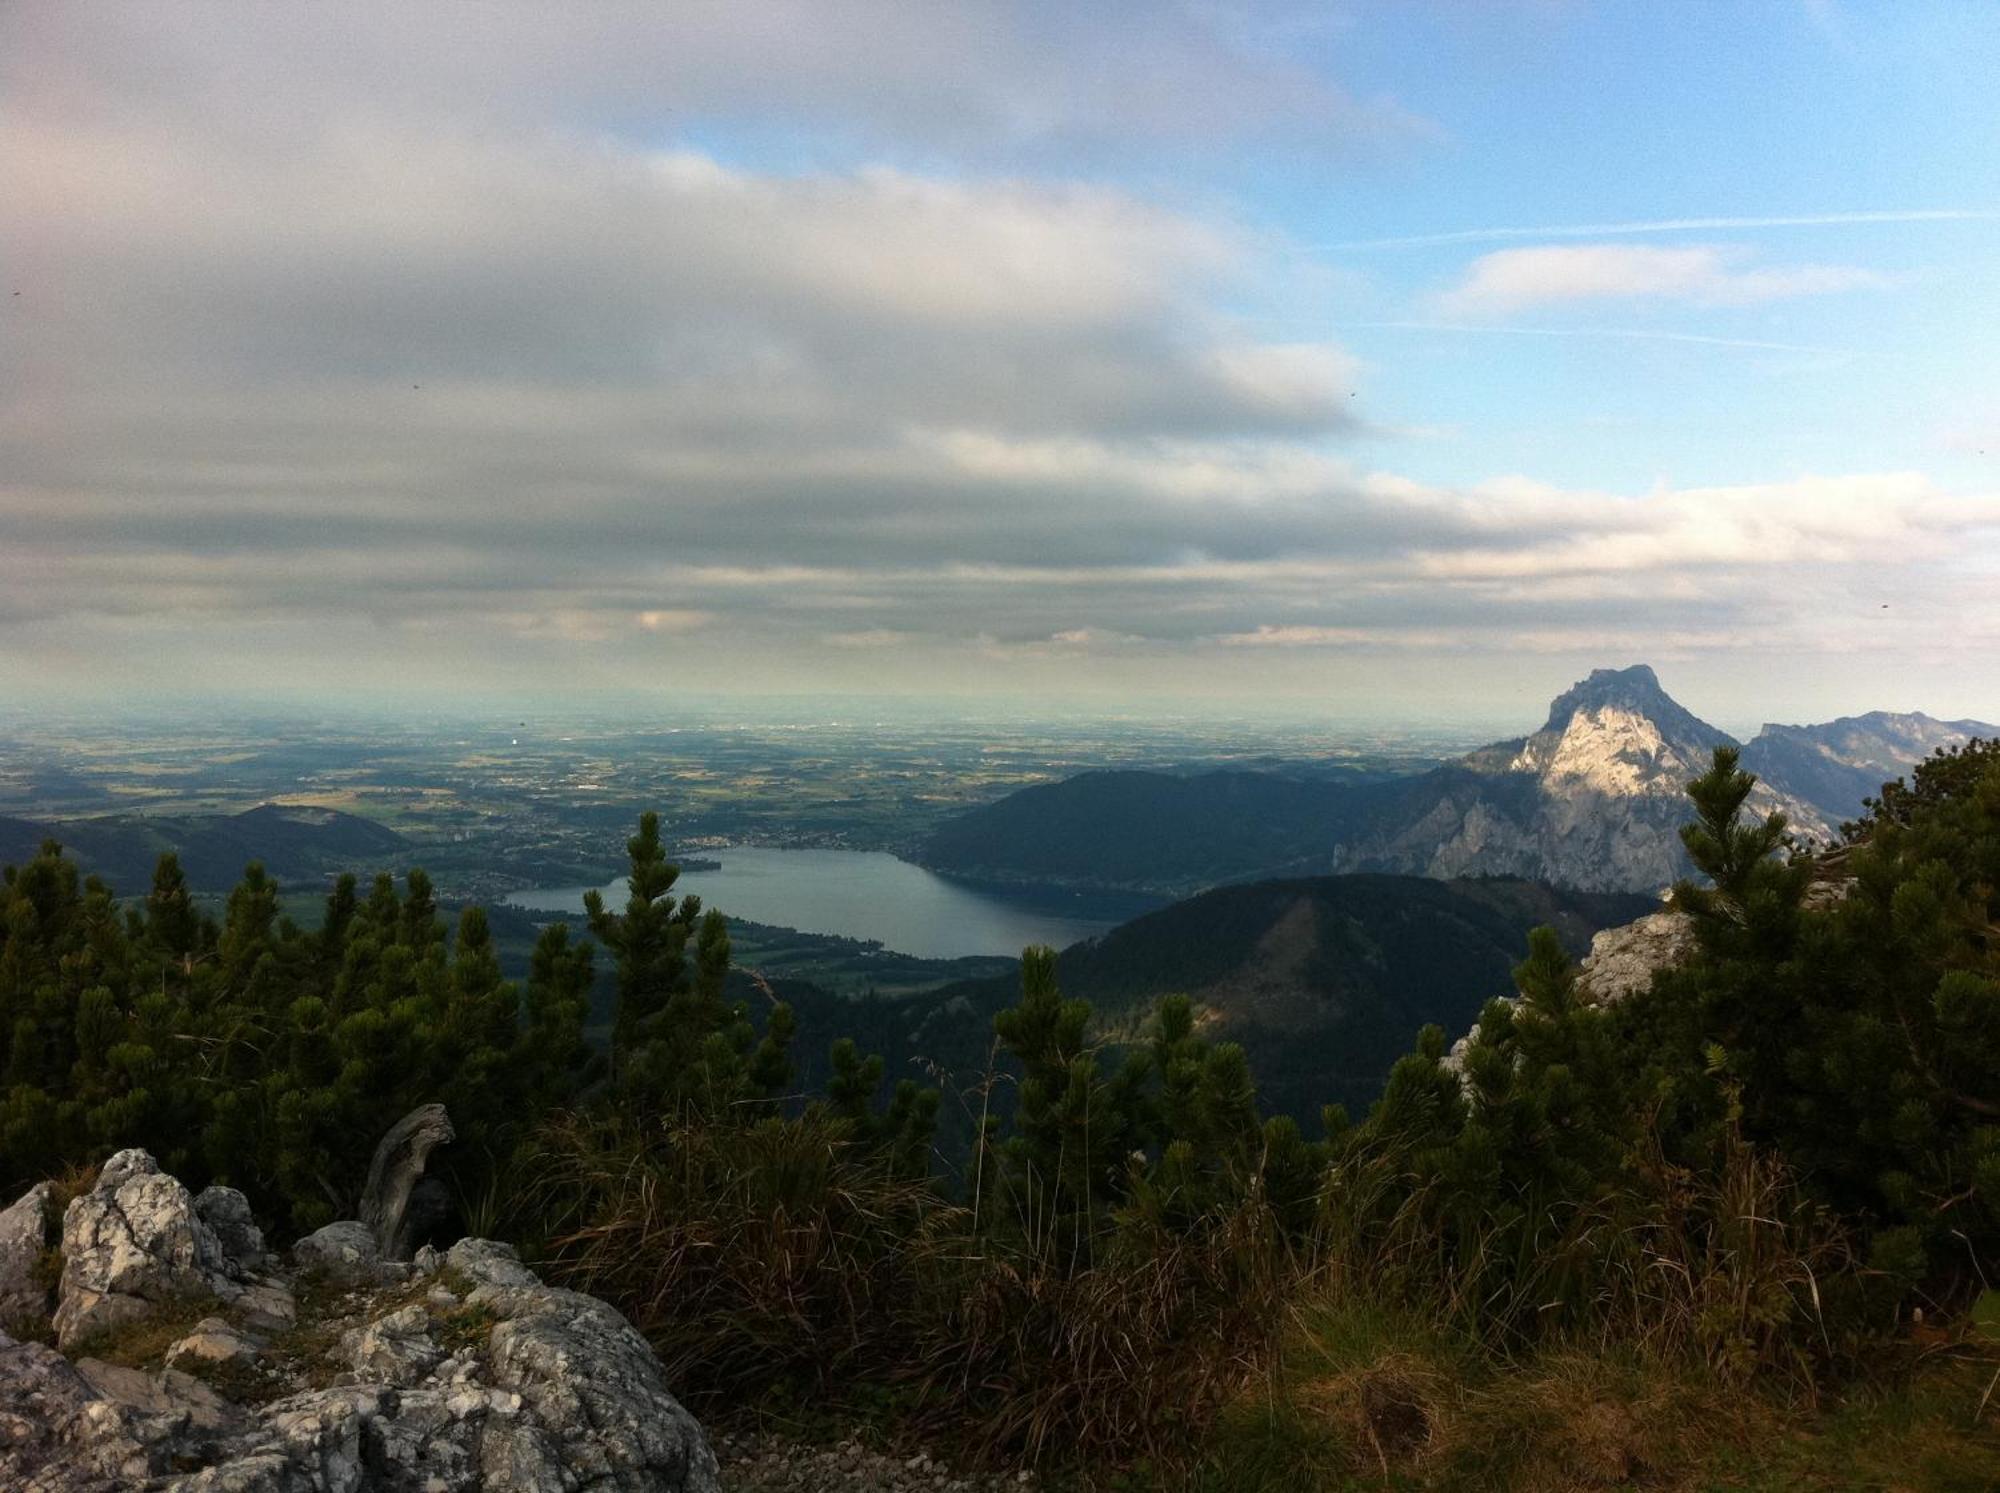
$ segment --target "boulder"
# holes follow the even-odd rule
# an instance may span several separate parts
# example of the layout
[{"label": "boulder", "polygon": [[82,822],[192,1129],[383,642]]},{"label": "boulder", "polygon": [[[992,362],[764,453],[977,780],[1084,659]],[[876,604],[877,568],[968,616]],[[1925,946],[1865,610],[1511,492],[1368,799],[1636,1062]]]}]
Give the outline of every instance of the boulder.
[{"label": "boulder", "polygon": [[358,1220],[342,1220],[327,1225],[295,1242],[292,1248],[293,1258],[301,1267],[317,1269],[343,1282],[377,1279],[381,1261],[373,1232]]},{"label": "boulder", "polygon": [[399,1120],[384,1136],[374,1152],[360,1203],[359,1217],[374,1235],[377,1252],[383,1260],[397,1261],[409,1259],[411,1239],[408,1214],[412,1194],[435,1147],[455,1140],[455,1131],[443,1104],[423,1104]]},{"label": "boulder", "polygon": [[126,1150],[106,1162],[93,1189],[70,1202],[62,1229],[63,1264],[55,1322],[59,1344],[66,1349],[93,1335],[148,1316],[163,1303],[194,1297],[237,1294],[219,1241],[195,1211],[192,1197],[178,1180],[161,1172],[155,1159],[142,1150]]},{"label": "boulder", "polygon": [[0,1325],[45,1320],[52,1308],[51,1292],[42,1267],[43,1256],[56,1241],[50,1226],[53,1194],[52,1184],[43,1181],[0,1213]]},{"label": "boulder", "polygon": [[211,1229],[221,1246],[227,1261],[241,1274],[260,1268],[270,1259],[262,1233],[256,1224],[247,1197],[237,1189],[211,1185],[194,1199],[195,1212]]},{"label": "boulder", "polygon": [[668,1391],[658,1359],[638,1331],[613,1307],[591,1296],[536,1284],[526,1287],[486,1285],[473,1292],[469,1303],[501,1318],[491,1331],[489,1372],[494,1385],[518,1393],[527,1411],[557,1443],[559,1461],[589,1487],[718,1487],[716,1463],[698,1424]]},{"label": "boulder", "polygon": [[250,1363],[261,1352],[259,1343],[229,1322],[219,1317],[206,1317],[197,1322],[192,1331],[166,1349],[165,1360],[167,1364],[205,1364]]},{"label": "boulder", "polygon": [[498,1241],[479,1239],[463,1239],[454,1244],[445,1257],[447,1267],[479,1286],[526,1287],[538,1284],[538,1277],[522,1263],[513,1247]]}]

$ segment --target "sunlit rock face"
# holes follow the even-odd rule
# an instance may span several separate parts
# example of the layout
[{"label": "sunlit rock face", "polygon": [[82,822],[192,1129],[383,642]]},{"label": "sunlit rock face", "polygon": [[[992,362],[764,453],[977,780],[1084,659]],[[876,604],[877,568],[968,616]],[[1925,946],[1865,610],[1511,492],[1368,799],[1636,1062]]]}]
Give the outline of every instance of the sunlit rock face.
[{"label": "sunlit rock face", "polygon": [[[1665,693],[1649,666],[1599,670],[1553,701],[1545,726],[1526,738],[1495,744],[1472,754],[1436,780],[1435,801],[1356,850],[1355,868],[1407,871],[1433,876],[1516,875],[1591,890],[1651,891],[1664,887],[1688,869],[1677,832],[1689,816],[1685,786],[1709,767],[1715,746],[1735,744],[1727,734],[1692,715]],[[1819,817],[1760,787],[1752,806],[1763,811],[1779,808],[1817,824]]]},{"label": "sunlit rock face", "polygon": [[[1656,891],[1690,870],[1677,833],[1691,816],[1685,786],[1709,768],[1715,747],[1737,742],[1684,709],[1663,690],[1649,666],[1597,671],[1553,701],[1546,724],[1532,736],[1487,747],[1440,773],[1430,799],[1410,805],[1404,819],[1346,857],[1352,868],[1408,870],[1436,876],[1511,874],[1593,890]],[[2000,728],[1973,720],[1941,721],[1924,715],[1876,712],[1812,726],[1767,725],[1741,750],[1740,765],[1759,779],[1747,806],[1758,815],[1782,811],[1795,838],[1823,846],[1836,841],[1842,824],[1862,815],[1864,800],[1938,750],[2000,735]]]},{"label": "sunlit rock face", "polygon": [[1731,737],[1688,713],[1662,690],[1652,669],[1643,665],[1621,670],[1598,670],[1553,702],[1546,726],[1522,743],[1508,770],[1533,773],[1552,788],[1617,796],[1680,795],[1686,770],[1705,765],[1715,745],[1732,743]]}]

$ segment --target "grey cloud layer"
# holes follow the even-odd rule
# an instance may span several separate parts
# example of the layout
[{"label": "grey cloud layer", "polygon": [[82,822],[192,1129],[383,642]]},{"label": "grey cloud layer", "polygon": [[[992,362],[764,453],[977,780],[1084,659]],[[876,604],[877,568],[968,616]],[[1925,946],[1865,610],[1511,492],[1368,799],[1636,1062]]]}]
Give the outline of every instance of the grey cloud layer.
[{"label": "grey cloud layer", "polygon": [[[669,107],[721,118],[752,100],[888,142],[981,140],[962,154],[1020,165],[1041,148],[1138,149],[1187,132],[1195,93],[1243,129],[1314,122],[1358,136],[1399,126],[1181,20],[1137,30],[1080,10],[883,6],[719,7],[712,13],[594,6],[581,33],[542,7],[385,7],[363,26],[357,8],[45,7],[0,22],[0,257],[23,294],[0,296],[0,670],[17,682],[135,648],[255,669],[343,649],[425,679],[469,667],[534,685],[699,644],[790,681],[815,679],[827,660],[898,659],[920,685],[975,659],[1201,654],[1239,671],[1255,657],[1333,647],[1566,649],[1641,634],[1726,646],[1753,627],[1804,636],[1811,607],[1844,607],[1877,545],[1896,544],[1913,566],[1895,585],[1990,608],[1953,565],[1953,543],[2000,521],[1994,502],[1943,497],[1912,476],[1622,498],[1507,483],[1449,492],[1362,470],[1343,457],[1359,372],[1337,346],[1263,341],[1232,313],[1260,296],[1315,296],[1291,257],[1234,222],[1104,187],[904,166],[752,171],[670,140]],[[1774,596],[1776,566],[1820,566],[1813,586]]]}]

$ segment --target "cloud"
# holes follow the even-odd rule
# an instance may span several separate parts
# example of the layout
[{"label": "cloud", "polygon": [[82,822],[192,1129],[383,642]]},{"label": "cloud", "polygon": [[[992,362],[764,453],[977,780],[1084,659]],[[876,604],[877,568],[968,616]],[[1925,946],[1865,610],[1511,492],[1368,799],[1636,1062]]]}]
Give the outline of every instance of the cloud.
[{"label": "cloud", "polygon": [[[1362,369],[1337,342],[1260,330],[1318,324],[1324,287],[1281,242],[1190,196],[1163,203],[1089,167],[1125,152],[1231,145],[1267,127],[1365,135],[1382,122],[1329,89],[1219,41],[1178,11],[1138,29],[1120,9],[880,4],[867,8],[481,7],[478,29],[444,8],[35,7],[0,17],[0,253],[20,294],[0,304],[0,681],[16,692],[65,677],[255,689],[288,677],[304,688],[984,688],[986,670],[1189,692],[1237,688],[1350,651],[1555,649],[1650,635],[1676,647],[1736,648],[1744,636],[1867,647],[1884,599],[1951,639],[2000,634],[1993,589],[1962,566],[1995,526],[1994,502],[1899,473],[1620,494],[1508,479],[1456,486],[1365,466]],[[1804,292],[1824,268],[1763,269],[1706,249],[1664,268],[1489,274],[1486,292],[1513,306],[1555,284],[1695,299]]]},{"label": "cloud", "polygon": [[1883,277],[1858,267],[1809,264],[1776,268],[1744,266],[1745,252],[1717,246],[1656,247],[1616,244],[1548,246],[1496,251],[1473,261],[1458,284],[1435,299],[1441,315],[1472,317],[1503,316],[1536,306],[1598,300],[1669,300],[1705,306],[1735,306],[1881,285]]},{"label": "cloud", "polygon": [[1678,332],[1654,328],[1610,326],[1544,327],[1410,320],[1349,323],[1348,328],[1372,328],[1489,336],[1679,343],[1685,345],[1808,354],[1821,357],[1849,357],[1845,349],[1762,339]]},{"label": "cloud", "polygon": [[484,0],[477,6],[410,6],[382,0],[275,10],[204,0],[159,7],[79,0],[14,12],[5,22],[29,101],[69,97],[101,114],[198,117],[245,139],[297,135],[335,116],[469,122],[481,131],[556,120],[639,139],[658,138],[662,123],[689,119],[785,141],[819,158],[937,155],[1010,168],[1171,148],[1179,159],[1280,132],[1313,151],[1337,154],[1432,132],[1433,127],[1389,101],[1358,100],[1321,75],[1239,38],[1201,7],[1116,1],[1081,7],[1045,0],[848,0],[835,7],[808,0],[598,0],[578,13],[529,0]]},{"label": "cloud", "polygon": [[639,627],[648,632],[685,632],[699,629],[714,620],[713,613],[689,608],[655,608],[640,611],[635,619]]},{"label": "cloud", "polygon": [[1570,238],[1599,238],[1694,232],[1759,230],[1798,227],[1840,227],[2000,221],[2000,208],[1937,208],[1933,209],[1897,209],[1809,214],[1752,216],[1693,216],[1622,222],[1532,226],[1495,226],[1330,243],[1318,247],[1340,252],[1494,242]]},{"label": "cloud", "polygon": [[1341,647],[1362,646],[1378,640],[1380,635],[1365,628],[1260,624],[1252,631],[1222,634],[1216,641],[1227,647],[1279,648],[1307,647]]}]

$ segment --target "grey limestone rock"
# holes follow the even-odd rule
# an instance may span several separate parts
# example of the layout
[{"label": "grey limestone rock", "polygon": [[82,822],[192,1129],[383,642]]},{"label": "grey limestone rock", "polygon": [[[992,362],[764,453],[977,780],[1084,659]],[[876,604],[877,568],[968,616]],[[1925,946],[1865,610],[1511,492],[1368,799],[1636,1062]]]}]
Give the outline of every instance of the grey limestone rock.
[{"label": "grey limestone rock", "polygon": [[273,1334],[289,1331],[297,1322],[297,1303],[295,1293],[282,1282],[271,1279],[260,1279],[247,1286],[233,1305],[233,1314],[244,1326],[252,1331]]},{"label": "grey limestone rock", "polygon": [[293,1258],[301,1267],[316,1268],[342,1280],[369,1280],[378,1276],[381,1257],[371,1230],[357,1220],[342,1220],[331,1223],[296,1241],[292,1247]]},{"label": "grey limestone rock", "polygon": [[536,1285],[527,1287],[482,1285],[469,1300],[502,1318],[490,1335],[490,1372],[494,1385],[517,1392],[531,1412],[559,1443],[562,1462],[590,1487],[641,1489],[667,1486],[706,1490],[719,1488],[716,1461],[697,1423],[668,1391],[657,1359],[641,1335],[613,1307],[588,1295]]},{"label": "grey limestone rock", "polygon": [[196,1213],[215,1235],[223,1250],[226,1259],[242,1271],[254,1270],[267,1263],[269,1256],[262,1233],[255,1221],[247,1197],[237,1189],[211,1185],[193,1199]]},{"label": "grey limestone rock", "polygon": [[94,1187],[71,1202],[65,1216],[62,1235],[63,1266],[55,1324],[59,1343],[66,1348],[95,1333],[150,1315],[160,1304],[193,1296],[234,1295],[222,1246],[195,1210],[192,1197],[178,1180],[161,1172],[156,1161],[143,1150],[128,1150],[115,1154],[104,1166]]},{"label": "grey limestone rock", "polygon": [[[299,1263],[338,1271],[337,1289],[312,1296],[311,1332],[286,1335],[300,1317],[300,1299],[283,1271],[230,1280],[262,1246],[251,1221],[229,1196],[194,1199],[142,1152],[124,1152],[107,1165],[96,1188],[73,1204],[64,1224],[68,1261],[60,1320],[73,1340],[201,1289],[218,1292],[217,1307],[148,1369],[84,1358],[74,1364],[47,1346],[0,1336],[0,1489],[66,1493],[135,1488],[200,1493],[719,1493],[717,1462],[700,1427],[668,1390],[660,1364],[642,1336],[612,1306],[587,1295],[544,1285],[506,1244],[465,1239],[419,1268],[380,1261],[373,1232],[356,1220],[327,1227],[294,1248]],[[245,1371],[264,1388],[236,1403],[228,1390]]]},{"label": "grey limestone rock", "polygon": [[1683,912],[1668,909],[1642,917],[1632,923],[1598,932],[1578,971],[1577,988],[1580,998],[1603,1005],[1615,1004],[1649,988],[1656,973],[1680,965],[1696,952],[1698,943],[1693,920]]},{"label": "grey limestone rock", "polygon": [[223,1318],[211,1316],[201,1319],[190,1332],[167,1348],[165,1359],[169,1365],[192,1362],[209,1364],[246,1363],[255,1359],[260,1351],[259,1343]]},{"label": "grey limestone rock", "polygon": [[447,1355],[430,1334],[428,1313],[414,1305],[390,1313],[344,1335],[341,1352],[354,1372],[367,1381],[410,1387],[422,1381]]},{"label": "grey limestone rock", "polygon": [[[1648,989],[1656,973],[1679,965],[1693,955],[1699,945],[1691,917],[1669,907],[1622,926],[1601,930],[1593,936],[1591,949],[1578,966],[1575,989],[1578,999],[1586,1003],[1610,1006]],[[1441,1064],[1446,1070],[1463,1075],[1466,1056],[1481,1031],[1476,1022],[1466,1034],[1454,1043]],[[1509,1005],[1518,1004],[1518,997],[1502,997]]]},{"label": "grey limestone rock", "polygon": [[47,1282],[39,1274],[40,1260],[53,1242],[49,1221],[53,1187],[45,1181],[37,1185],[0,1213],[0,1324],[46,1319],[52,1306]]},{"label": "grey limestone rock", "polygon": [[446,1255],[446,1264],[454,1271],[477,1284],[504,1287],[528,1287],[538,1285],[538,1278],[520,1260],[517,1252],[510,1246],[497,1241],[480,1239],[463,1239],[453,1245]]},{"label": "grey limestone rock", "polygon": [[186,1459],[219,1454],[240,1423],[230,1406],[182,1374],[151,1376],[86,1359],[75,1366],[44,1344],[19,1343],[0,1334],[0,1487],[43,1493],[88,1493],[151,1487]]},{"label": "grey limestone rock", "polygon": [[245,1419],[241,1411],[204,1382],[179,1370],[169,1369],[157,1374],[92,1358],[77,1359],[75,1369],[101,1398],[114,1402],[139,1415],[185,1417],[188,1428],[196,1432],[217,1435],[238,1429]]}]

